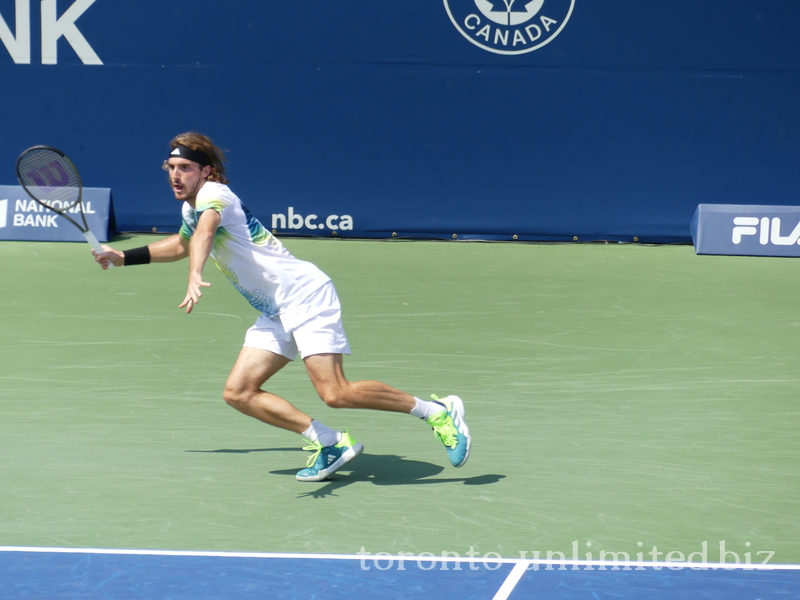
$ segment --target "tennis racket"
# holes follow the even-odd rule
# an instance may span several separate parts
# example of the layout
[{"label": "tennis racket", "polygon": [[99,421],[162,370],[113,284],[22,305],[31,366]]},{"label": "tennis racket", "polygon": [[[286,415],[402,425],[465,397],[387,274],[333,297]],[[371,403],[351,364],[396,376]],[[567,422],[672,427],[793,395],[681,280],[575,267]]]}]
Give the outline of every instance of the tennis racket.
[{"label": "tennis racket", "polygon": [[[26,149],[17,159],[16,170],[18,180],[30,197],[46,208],[58,214],[77,227],[97,254],[105,252],[87,224],[82,203],[82,183],[78,170],[70,159],[61,151],[52,147],[40,145]],[[79,213],[81,221],[76,220]],[[69,214],[76,215],[74,220]]]}]

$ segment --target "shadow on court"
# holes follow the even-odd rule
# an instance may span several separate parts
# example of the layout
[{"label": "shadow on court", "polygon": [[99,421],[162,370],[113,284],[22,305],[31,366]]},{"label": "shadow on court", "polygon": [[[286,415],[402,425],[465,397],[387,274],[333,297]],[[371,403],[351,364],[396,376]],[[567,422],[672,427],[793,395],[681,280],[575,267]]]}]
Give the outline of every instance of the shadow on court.
[{"label": "shadow on court", "polygon": [[[411,460],[395,455],[363,454],[345,468],[339,471],[331,478],[323,483],[322,487],[302,493],[298,497],[322,498],[335,495],[335,491],[353,484],[367,482],[377,485],[421,485],[455,483],[462,483],[466,485],[485,485],[497,483],[506,475],[490,474],[472,477],[435,477],[444,471],[443,466],[415,460]],[[269,473],[277,475],[295,476],[297,469],[275,470]],[[307,483],[302,485],[312,485]]]},{"label": "shadow on court", "polygon": [[251,449],[228,449],[206,450],[187,450],[188,453],[214,453],[247,454],[257,452],[291,452],[295,451],[302,452],[302,448],[292,447],[290,448],[273,448]]},{"label": "shadow on court", "polygon": [[[487,485],[499,482],[506,475],[490,474],[471,477],[435,477],[445,470],[443,466],[416,460],[411,460],[395,455],[378,455],[365,453],[327,480],[323,482],[323,486],[312,491],[300,494],[299,497],[308,497],[321,498],[334,495],[334,491],[353,484],[367,482],[377,485],[419,485],[457,483],[468,485]],[[186,450],[190,453],[236,454],[246,454],[258,452],[306,452],[300,448],[291,447],[285,448],[220,449],[212,450]],[[274,475],[295,476],[300,467],[269,472]],[[308,486],[313,484],[303,482],[302,486]]]}]

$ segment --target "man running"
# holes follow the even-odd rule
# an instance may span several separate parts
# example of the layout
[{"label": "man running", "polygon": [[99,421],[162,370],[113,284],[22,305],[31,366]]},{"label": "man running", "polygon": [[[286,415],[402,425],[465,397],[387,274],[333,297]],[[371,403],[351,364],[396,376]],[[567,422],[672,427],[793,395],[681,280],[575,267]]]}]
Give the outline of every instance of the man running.
[{"label": "man running", "polygon": [[235,287],[261,314],[246,333],[243,347],[225,385],[223,396],[227,403],[243,413],[274,426],[296,432],[310,441],[314,452],[296,478],[301,481],[322,481],[360,454],[364,447],[348,434],[333,430],[297,409],[285,399],[262,389],[262,385],[299,354],[319,397],[331,408],[360,408],[407,413],[426,421],[445,447],[452,466],[462,467],[469,457],[471,442],[462,400],[453,395],[427,402],[378,381],[347,381],[343,369],[343,354],[351,354],[341,320],[341,307],[331,279],[311,263],[295,258],[251,213],[227,185],[224,153],[206,136],[196,133],[183,133],[170,141],[170,153],[164,164],[175,199],[183,202],[181,232],[143,247],[119,252],[108,245],[95,259],[103,268],[175,261],[189,257],[187,292],[179,307],[190,313],[202,297],[202,288],[210,286],[201,276],[209,256]]}]

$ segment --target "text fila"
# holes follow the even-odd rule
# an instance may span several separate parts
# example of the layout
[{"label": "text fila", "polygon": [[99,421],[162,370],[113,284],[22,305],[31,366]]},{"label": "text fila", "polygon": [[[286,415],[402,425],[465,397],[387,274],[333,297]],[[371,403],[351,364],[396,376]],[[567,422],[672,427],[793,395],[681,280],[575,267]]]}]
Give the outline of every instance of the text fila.
[{"label": "text fila", "polygon": [[788,246],[800,243],[800,223],[797,224],[789,235],[785,236],[781,235],[781,221],[779,217],[775,217],[771,219],[768,217],[737,217],[733,219],[734,226],[732,232],[732,240],[733,244],[740,244],[745,236],[758,236],[759,244],[764,245],[771,244],[781,246]]}]

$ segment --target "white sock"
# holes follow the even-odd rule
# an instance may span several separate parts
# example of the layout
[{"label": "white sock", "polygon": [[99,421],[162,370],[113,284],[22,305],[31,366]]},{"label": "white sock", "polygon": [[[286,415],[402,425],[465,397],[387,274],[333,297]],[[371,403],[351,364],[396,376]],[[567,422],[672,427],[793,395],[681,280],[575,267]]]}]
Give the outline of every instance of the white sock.
[{"label": "white sock", "polygon": [[319,441],[322,446],[325,447],[334,445],[340,441],[341,437],[341,433],[331,429],[323,424],[315,420],[312,420],[310,427],[301,434],[310,441]]},{"label": "white sock", "polygon": [[444,407],[438,403],[429,401],[425,401],[415,397],[416,403],[415,407],[411,410],[410,414],[423,420],[426,420],[435,414],[443,411]]}]

